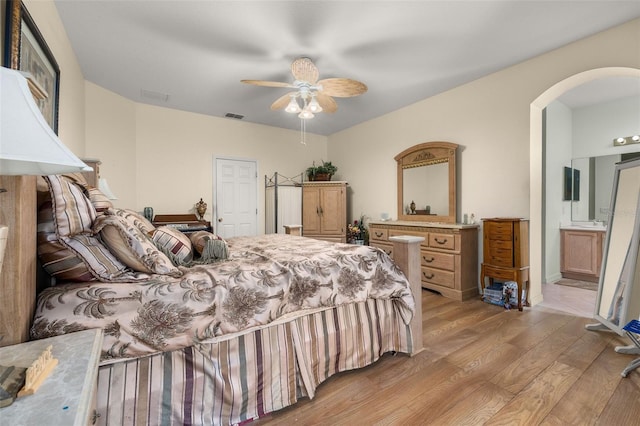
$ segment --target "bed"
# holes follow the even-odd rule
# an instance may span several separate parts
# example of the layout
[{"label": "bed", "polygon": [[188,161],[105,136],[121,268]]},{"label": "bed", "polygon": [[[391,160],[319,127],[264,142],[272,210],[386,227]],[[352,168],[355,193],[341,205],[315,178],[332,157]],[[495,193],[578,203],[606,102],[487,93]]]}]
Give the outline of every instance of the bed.
[{"label": "bed", "polygon": [[364,367],[388,352],[415,353],[423,344],[415,328],[421,321],[409,281],[399,266],[379,249],[366,246],[339,244],[280,234],[233,238],[225,241],[205,231],[187,235],[167,227],[156,228],[141,215],[131,210],[115,208],[98,190],[87,185],[79,175],[45,177],[46,187],[38,201],[38,254],[44,268],[56,282],[39,293],[31,334],[36,339],[92,328],[102,328],[104,336],[98,377],[96,411],[98,424],[239,424],[293,404],[302,397],[313,398],[319,384],[338,372]]}]

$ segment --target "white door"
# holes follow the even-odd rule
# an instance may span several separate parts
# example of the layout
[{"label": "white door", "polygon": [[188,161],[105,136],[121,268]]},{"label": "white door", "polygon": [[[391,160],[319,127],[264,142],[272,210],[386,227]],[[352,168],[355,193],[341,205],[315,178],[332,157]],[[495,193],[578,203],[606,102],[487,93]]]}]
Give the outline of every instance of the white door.
[{"label": "white door", "polygon": [[252,236],[257,234],[257,161],[216,158],[216,206],[215,210],[217,223],[216,233],[224,238],[239,236]]}]

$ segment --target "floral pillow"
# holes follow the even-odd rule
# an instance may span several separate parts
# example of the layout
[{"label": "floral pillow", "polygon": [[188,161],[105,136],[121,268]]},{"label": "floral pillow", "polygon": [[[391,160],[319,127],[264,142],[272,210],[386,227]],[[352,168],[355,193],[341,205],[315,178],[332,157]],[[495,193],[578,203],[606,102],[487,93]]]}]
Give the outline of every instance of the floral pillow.
[{"label": "floral pillow", "polygon": [[152,236],[156,228],[150,221],[141,214],[135,211],[128,209],[123,209],[116,208],[108,210],[107,214],[115,215],[125,219],[128,222],[134,225],[144,233],[149,236]]},{"label": "floral pillow", "polygon": [[169,258],[158,249],[151,240],[132,220],[116,215],[103,215],[96,219],[93,229],[95,233],[99,233],[104,243],[115,256],[123,263],[134,270],[140,272],[176,276],[183,275],[173,264]]}]

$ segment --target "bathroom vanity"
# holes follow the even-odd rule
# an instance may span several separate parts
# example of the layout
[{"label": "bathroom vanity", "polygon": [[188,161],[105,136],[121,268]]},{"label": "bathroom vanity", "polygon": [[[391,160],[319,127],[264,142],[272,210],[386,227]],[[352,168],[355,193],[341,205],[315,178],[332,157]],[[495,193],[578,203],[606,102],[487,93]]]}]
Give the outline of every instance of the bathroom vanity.
[{"label": "bathroom vanity", "polygon": [[563,277],[573,279],[598,283],[602,264],[603,244],[606,229],[602,226],[567,225],[561,227],[561,273]]}]

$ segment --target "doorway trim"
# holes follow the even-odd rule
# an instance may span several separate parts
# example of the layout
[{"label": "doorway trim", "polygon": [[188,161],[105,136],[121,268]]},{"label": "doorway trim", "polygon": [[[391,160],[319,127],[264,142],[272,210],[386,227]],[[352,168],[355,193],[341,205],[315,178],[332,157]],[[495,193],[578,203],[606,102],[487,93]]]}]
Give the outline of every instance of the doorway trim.
[{"label": "doorway trim", "polygon": [[627,67],[608,67],[589,70],[570,76],[547,89],[530,104],[530,211],[529,215],[530,223],[530,299],[532,305],[542,302],[542,260],[543,248],[542,244],[543,220],[543,133],[542,129],[543,119],[543,110],[552,102],[566,92],[582,84],[598,79],[608,77],[640,77],[640,69]]}]

